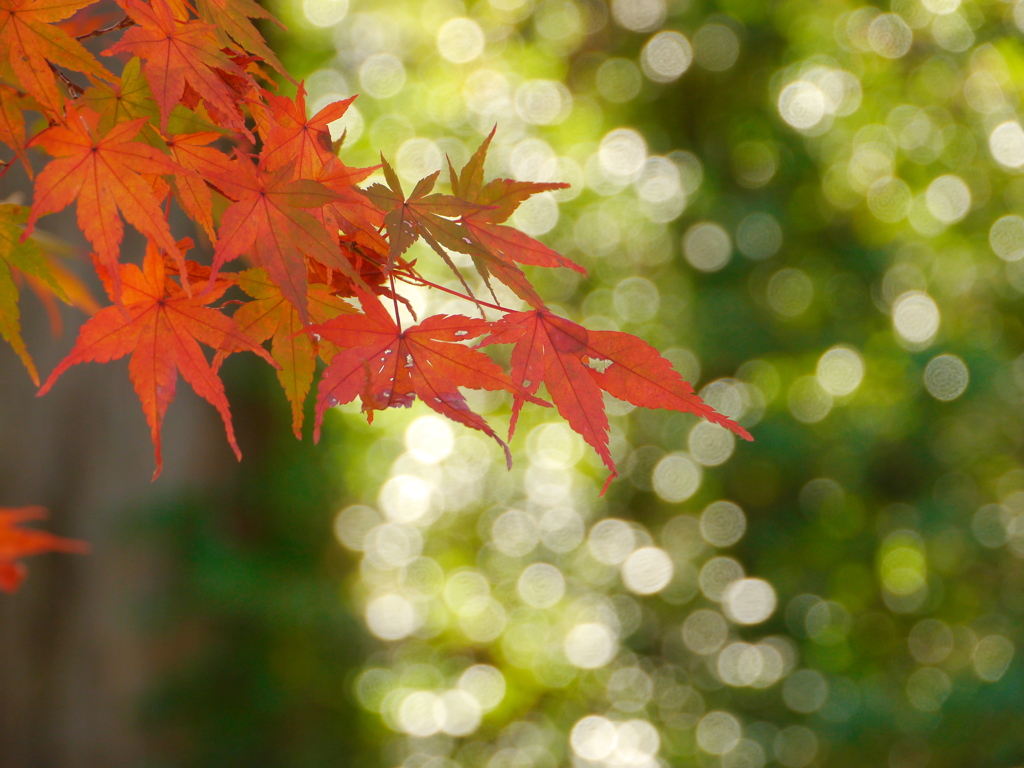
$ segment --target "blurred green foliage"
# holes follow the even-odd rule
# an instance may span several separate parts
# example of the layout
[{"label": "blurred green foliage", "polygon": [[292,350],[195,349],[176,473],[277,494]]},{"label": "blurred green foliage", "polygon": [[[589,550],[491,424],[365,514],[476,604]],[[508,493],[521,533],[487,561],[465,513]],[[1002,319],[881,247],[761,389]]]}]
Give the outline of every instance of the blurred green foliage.
[{"label": "blurred green foliage", "polygon": [[[894,0],[890,8],[836,1],[516,0],[399,2],[297,0],[274,8],[290,29],[274,41],[289,69],[304,78],[312,109],[359,92],[343,124],[345,162],[370,166],[383,151],[409,183],[451,161],[458,168],[496,123],[488,175],[573,183],[572,189],[539,196],[515,214],[514,223],[587,266],[590,276],[533,272],[542,294],[587,327],[629,330],[662,349],[707,401],[754,432],[752,445],[681,414],[641,413],[612,401],[612,447],[623,474],[602,499],[600,462],[551,412],[527,408],[513,447],[517,465],[507,473],[493,446],[415,407],[366,424],[348,407],[335,414],[336,444],[284,446],[284,423],[219,515],[192,509],[173,528],[195,587],[170,616],[206,613],[194,661],[152,702],[153,719],[191,745],[196,764],[324,765],[330,759],[407,768],[702,765],[726,768],[1010,765],[1023,762],[1020,644],[1024,606],[1024,326],[1024,133],[1018,120],[1024,75],[1024,3]],[[450,298],[416,291],[409,298],[419,312],[451,311]],[[497,423],[508,418],[508,402],[490,394],[472,403]],[[210,530],[210,518],[243,529]]]}]

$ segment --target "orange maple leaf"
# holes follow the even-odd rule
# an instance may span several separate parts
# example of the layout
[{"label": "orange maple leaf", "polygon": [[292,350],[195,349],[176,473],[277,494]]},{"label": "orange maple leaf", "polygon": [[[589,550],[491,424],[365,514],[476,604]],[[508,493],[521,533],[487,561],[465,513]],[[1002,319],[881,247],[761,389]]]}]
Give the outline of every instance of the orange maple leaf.
[{"label": "orange maple leaf", "polygon": [[54,24],[71,16],[80,9],[93,4],[94,0],[0,0],[0,75],[8,63],[23,88],[54,114],[59,113],[63,102],[50,65],[62,66],[110,82],[116,82],[116,78],[109,72],[76,40]]},{"label": "orange maple leaf", "polygon": [[[142,269],[132,264],[120,266],[124,313],[115,307],[104,308],[83,325],[71,353],[58,365],[37,394],[44,395],[63,372],[73,365],[85,362],[107,362],[131,354],[129,372],[149,425],[155,449],[156,468],[152,479],[158,477],[162,469],[160,432],[164,415],[175,394],[177,375],[179,371],[197,393],[217,408],[223,420],[229,444],[240,460],[241,454],[234,436],[229,407],[222,382],[205,357],[198,342],[225,351],[249,350],[258,354],[276,368],[277,364],[266,351],[238,328],[234,321],[217,310],[203,305],[220,298],[234,282],[233,277],[223,276],[213,281],[201,297],[188,297],[182,288],[167,276],[165,262],[151,243],[147,250]],[[188,267],[195,276],[208,276],[210,270],[188,261]]]},{"label": "orange maple leaf", "polygon": [[86,553],[90,547],[85,542],[59,537],[44,531],[15,527],[20,523],[31,520],[46,519],[47,510],[39,505],[18,508],[0,508],[0,590],[11,593],[17,590],[26,575],[26,568],[19,560],[25,557],[53,551],[59,552]]},{"label": "orange maple leaf", "polygon": [[123,225],[118,211],[141,232],[176,259],[180,269],[184,269],[184,258],[177,246],[152,185],[140,175],[192,174],[156,149],[134,139],[148,121],[144,117],[114,125],[102,138],[95,133],[99,116],[89,108],[78,112],[69,103],[66,107],[67,119],[65,124],[51,126],[33,138],[27,146],[40,146],[55,157],[36,178],[34,198],[23,239],[31,235],[38,217],[59,211],[76,201],[78,223],[86,237],[92,243],[101,262],[113,278],[115,302],[120,303],[120,273],[117,268],[123,232]]},{"label": "orange maple leaf", "polygon": [[122,38],[103,54],[129,52],[147,61],[144,70],[161,115],[161,130],[166,130],[171,111],[181,100],[187,83],[206,103],[222,116],[227,127],[246,132],[244,120],[238,109],[235,92],[219,74],[217,70],[251,81],[247,74],[219,48],[215,36],[216,29],[213,25],[194,20],[179,20],[168,3],[163,0],[155,0],[149,5],[133,0],[121,0],[120,5],[138,25],[127,30]]}]

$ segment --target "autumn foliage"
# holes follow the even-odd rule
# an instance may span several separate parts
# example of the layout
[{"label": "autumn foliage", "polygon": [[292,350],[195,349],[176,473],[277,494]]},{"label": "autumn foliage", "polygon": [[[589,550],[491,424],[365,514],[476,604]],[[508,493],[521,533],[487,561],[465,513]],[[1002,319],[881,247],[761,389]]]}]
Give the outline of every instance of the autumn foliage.
[{"label": "autumn foliage", "polygon": [[[161,470],[160,429],[180,375],[220,412],[231,448],[240,456],[218,367],[226,356],[239,352],[257,353],[275,367],[292,409],[294,434],[302,438],[303,406],[320,367],[314,436],[330,406],[359,399],[366,414],[420,400],[440,414],[491,436],[510,455],[504,439],[470,408],[460,389],[504,390],[513,397],[512,431],[524,402],[553,407],[592,446],[615,477],[602,392],[640,406],[693,412],[750,439],[745,429],[709,408],[654,349],[626,332],[590,331],[549,311],[523,267],[584,269],[505,222],[530,195],[563,185],[483,178],[489,135],[461,171],[448,167],[449,192],[437,191],[440,171],[420,180],[408,194],[386,159],[374,168],[349,168],[340,158],[328,126],[343,116],[352,99],[336,102],[308,118],[302,85],[293,82],[251,21],[270,16],[251,0],[118,0],[124,18],[102,25],[90,0],[0,0],[0,137],[35,184],[31,206],[0,204],[0,332],[40,383],[19,328],[18,287],[26,278],[39,293],[69,301],[81,292],[32,237],[43,217],[74,205],[80,228],[92,246],[93,262],[111,303],[85,322],[72,351],[41,386],[43,395],[71,365],[130,357],[129,372],[152,433],[158,476]],[[467,314],[431,316],[403,328],[398,308],[409,284],[464,297]],[[406,255],[416,240],[423,240],[458,278],[450,287],[428,281]],[[147,239],[145,254],[123,253],[124,220]],[[508,374],[480,348],[513,344]],[[192,231],[174,233],[168,219],[173,203],[196,224]],[[471,263],[483,282],[485,296],[475,295],[456,262]],[[193,237],[208,245],[206,266],[188,259]],[[502,306],[492,288],[501,282],[517,297],[516,306]],[[81,43],[100,36],[106,47],[96,56]],[[379,169],[385,182],[358,186]]]}]

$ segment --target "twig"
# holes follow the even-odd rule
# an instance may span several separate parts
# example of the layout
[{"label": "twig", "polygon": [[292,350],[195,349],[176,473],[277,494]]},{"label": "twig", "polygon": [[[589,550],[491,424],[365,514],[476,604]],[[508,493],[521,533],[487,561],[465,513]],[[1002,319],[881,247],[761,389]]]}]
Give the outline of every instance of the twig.
[{"label": "twig", "polygon": [[86,90],[71,80],[51,62],[47,61],[48,66],[69,92],[73,99],[80,97]]},{"label": "twig", "polygon": [[84,34],[75,37],[76,40],[81,41],[101,36],[105,34],[132,26],[135,24],[134,20],[127,16],[115,24],[105,28],[100,28]]}]

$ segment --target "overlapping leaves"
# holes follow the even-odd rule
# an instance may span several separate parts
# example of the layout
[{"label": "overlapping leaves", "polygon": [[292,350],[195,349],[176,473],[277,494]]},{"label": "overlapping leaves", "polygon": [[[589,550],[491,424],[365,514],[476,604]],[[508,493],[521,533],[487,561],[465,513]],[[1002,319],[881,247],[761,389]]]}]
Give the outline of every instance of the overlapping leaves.
[{"label": "overlapping leaves", "polygon": [[[437,190],[439,171],[420,180],[408,194],[390,163],[381,158],[382,182],[359,187],[377,168],[350,168],[339,159],[329,126],[343,117],[352,99],[337,101],[308,117],[302,84],[293,97],[278,93],[260,64],[287,75],[250,20],[270,17],[250,0],[118,0],[127,17],[116,25],[81,36],[119,34],[102,55],[130,55],[118,78],[56,24],[89,3],[0,0],[0,53],[8,63],[0,90],[0,139],[32,176],[40,148],[53,158],[36,173],[30,208],[0,207],[0,331],[36,377],[18,326],[17,290],[8,271],[48,278],[31,236],[41,219],[73,204],[113,305],[101,310],[83,326],[73,350],[43,384],[41,395],[73,364],[129,357],[129,372],[151,431],[160,474],[160,431],[179,373],[220,412],[231,448],[239,455],[218,367],[226,355],[247,350],[273,363],[292,409],[293,430],[301,437],[303,407],[321,361],[325,366],[317,391],[315,438],[330,407],[360,398],[365,414],[422,400],[431,409],[494,438],[512,459],[505,442],[465,399],[464,388],[508,392],[513,400],[512,431],[525,401],[543,407],[541,383],[558,412],[597,452],[614,476],[603,392],[641,406],[692,412],[749,438],[744,429],[711,410],[652,347],[626,333],[590,331],[550,312],[524,271],[535,267],[584,269],[507,222],[524,200],[565,186],[508,179],[485,180],[483,170],[493,131],[459,172],[449,167],[450,191]],[[445,313],[402,324],[403,286],[410,284],[462,295],[470,312],[490,308],[490,317]],[[173,200],[209,241],[210,267],[188,261],[168,222]],[[453,286],[434,284],[421,275],[408,249],[420,239],[453,271]],[[147,238],[145,257],[123,251],[123,218]],[[478,347],[512,343],[510,374]],[[28,136],[25,110],[41,111],[48,126]],[[497,303],[495,280],[519,297],[514,307]],[[464,274],[455,264],[468,255],[477,275]],[[240,258],[253,268],[229,273]]]}]

